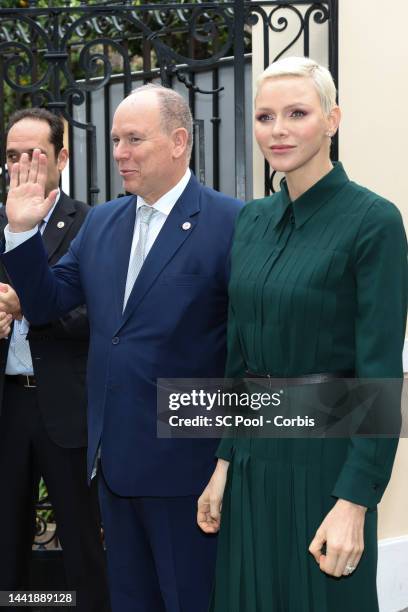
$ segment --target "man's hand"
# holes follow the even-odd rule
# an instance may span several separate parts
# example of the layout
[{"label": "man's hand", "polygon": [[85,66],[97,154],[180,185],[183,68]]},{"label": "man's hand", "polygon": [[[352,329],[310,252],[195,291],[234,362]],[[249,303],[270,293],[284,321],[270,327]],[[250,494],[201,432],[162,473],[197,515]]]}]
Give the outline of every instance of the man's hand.
[{"label": "man's hand", "polygon": [[[364,549],[364,529],[365,513],[367,508],[342,499],[339,499],[323,521],[309,547],[309,552],[313,555],[321,570],[329,575],[338,577],[350,575],[357,567]],[[327,547],[323,554],[322,550],[323,546]]]},{"label": "man's hand", "polygon": [[229,464],[226,460],[219,459],[215,470],[207,486],[198,501],[198,505],[197,522],[200,528],[206,533],[217,533],[220,527],[222,502],[226,481]]},{"label": "man's hand", "polygon": [[0,312],[0,339],[3,339],[7,337],[10,333],[11,328],[10,325],[12,320],[12,316],[4,312]]},{"label": "man's hand", "polygon": [[12,287],[8,284],[0,283],[0,311],[5,315],[10,315],[10,320],[15,319],[21,320],[22,316],[21,307],[19,299],[16,293]]},{"label": "man's hand", "polygon": [[21,232],[33,229],[47,214],[54,204],[58,190],[52,190],[46,199],[45,196],[45,187],[47,176],[47,159],[45,154],[41,153],[39,149],[34,149],[31,162],[27,153],[22,154],[19,162],[14,163],[11,168],[10,175],[10,188],[8,194],[6,205],[6,211],[9,223],[9,228],[11,232]]}]

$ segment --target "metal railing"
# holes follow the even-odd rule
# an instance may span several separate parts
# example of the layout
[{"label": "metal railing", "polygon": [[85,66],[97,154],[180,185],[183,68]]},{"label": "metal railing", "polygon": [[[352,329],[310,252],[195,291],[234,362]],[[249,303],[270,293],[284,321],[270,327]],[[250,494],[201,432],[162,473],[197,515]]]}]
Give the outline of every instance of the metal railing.
[{"label": "metal railing", "polygon": [[[238,197],[245,199],[251,196],[252,173],[249,140],[253,139],[250,127],[250,74],[245,68],[252,45],[253,28],[262,36],[264,65],[286,53],[310,54],[314,39],[323,36],[327,41],[327,64],[337,81],[337,0],[257,1],[242,0],[211,2],[174,2],[140,5],[130,2],[84,2],[75,7],[59,0],[56,7],[40,8],[32,0],[27,8],[0,10],[0,140],[4,142],[4,129],[10,111],[23,106],[42,105],[62,115],[68,123],[72,167],[81,147],[85,153],[80,166],[86,168],[86,198],[91,204],[100,199],[101,187],[105,198],[116,195],[112,179],[113,165],[108,137],[113,105],[110,90],[114,84],[120,85],[122,98],[135,86],[154,79],[175,88],[187,96],[196,122],[196,149],[193,155],[193,166],[202,181],[206,181],[210,173],[212,187],[223,188],[221,166],[227,150],[232,164],[233,190]],[[227,109],[234,117],[231,134],[227,137],[222,125],[227,122],[220,109],[225,91],[221,68],[230,61],[233,73],[232,108]],[[205,96],[209,111],[205,117],[197,116],[196,108]],[[70,172],[70,193],[77,196],[77,172]],[[6,172],[2,155],[1,196],[3,200],[6,188]],[[265,189],[271,188],[269,171],[265,168]],[[208,138],[211,142],[211,156],[204,158]],[[102,127],[105,137],[102,147],[97,135]],[[102,124],[100,113],[95,111],[95,104],[103,105]],[[203,87],[199,78],[205,71],[207,85]],[[333,143],[333,157],[337,155],[337,144]]]}]

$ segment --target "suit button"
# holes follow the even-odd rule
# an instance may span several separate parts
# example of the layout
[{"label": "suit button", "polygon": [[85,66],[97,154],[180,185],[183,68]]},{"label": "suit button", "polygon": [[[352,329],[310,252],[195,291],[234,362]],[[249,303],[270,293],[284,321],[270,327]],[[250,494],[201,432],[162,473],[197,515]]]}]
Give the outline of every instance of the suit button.
[{"label": "suit button", "polygon": [[379,488],[379,484],[375,483],[372,485],[372,489],[375,491],[377,491]]},{"label": "suit button", "polygon": [[112,344],[115,345],[119,344],[120,340],[120,338],[118,337],[113,337],[112,340]]}]

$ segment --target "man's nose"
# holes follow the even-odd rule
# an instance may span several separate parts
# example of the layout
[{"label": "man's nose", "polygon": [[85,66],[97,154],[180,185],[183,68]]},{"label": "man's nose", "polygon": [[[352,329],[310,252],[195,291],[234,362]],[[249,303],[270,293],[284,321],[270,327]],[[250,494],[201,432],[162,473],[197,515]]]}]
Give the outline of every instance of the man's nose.
[{"label": "man's nose", "polygon": [[118,142],[114,147],[113,152],[113,156],[116,162],[122,159],[125,159],[129,157],[129,150],[125,143],[123,142]]}]

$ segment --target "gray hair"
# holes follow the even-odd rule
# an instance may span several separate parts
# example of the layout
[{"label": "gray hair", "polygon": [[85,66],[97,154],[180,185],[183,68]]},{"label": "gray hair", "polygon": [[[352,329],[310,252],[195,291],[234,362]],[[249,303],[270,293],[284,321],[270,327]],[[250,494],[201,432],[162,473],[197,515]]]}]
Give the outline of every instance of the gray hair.
[{"label": "gray hair", "polygon": [[140,92],[147,91],[151,91],[156,93],[158,98],[161,120],[161,127],[166,134],[170,134],[175,129],[182,127],[187,131],[187,145],[186,149],[187,159],[190,160],[193,144],[193,120],[189,106],[185,99],[177,92],[169,88],[153,83],[148,83],[133,90],[130,95],[134,95]]},{"label": "gray hair", "polygon": [[257,92],[263,83],[268,79],[288,76],[301,77],[307,77],[311,78],[319,96],[322,108],[325,114],[329,115],[331,111],[336,105],[336,88],[331,73],[325,68],[312,59],[304,57],[286,57],[278,60],[269,65],[257,79]]}]

